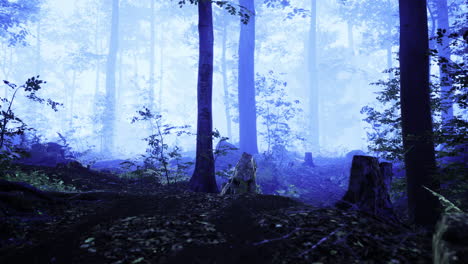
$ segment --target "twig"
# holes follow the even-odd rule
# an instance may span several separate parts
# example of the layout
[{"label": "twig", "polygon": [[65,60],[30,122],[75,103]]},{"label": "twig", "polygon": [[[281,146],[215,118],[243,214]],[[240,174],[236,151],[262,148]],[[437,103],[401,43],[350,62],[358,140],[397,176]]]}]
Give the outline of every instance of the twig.
[{"label": "twig", "polygon": [[301,257],[311,251],[324,242],[333,235],[337,232],[343,228],[339,228],[335,230],[328,235],[324,237],[309,249],[305,251],[298,255],[300,257]]},{"label": "twig", "polygon": [[287,234],[283,236],[278,238],[268,239],[263,240],[259,242],[253,243],[254,246],[258,246],[259,245],[276,241],[280,240],[285,239],[291,236],[292,234],[301,229],[302,228],[295,228],[294,230]]}]

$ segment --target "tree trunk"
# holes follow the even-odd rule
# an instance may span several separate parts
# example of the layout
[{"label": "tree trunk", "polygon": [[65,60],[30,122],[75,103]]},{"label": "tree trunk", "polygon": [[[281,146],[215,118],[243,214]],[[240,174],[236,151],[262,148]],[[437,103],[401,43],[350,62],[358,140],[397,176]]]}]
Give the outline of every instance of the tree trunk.
[{"label": "tree trunk", "polygon": [[319,150],[319,95],[318,85],[317,62],[317,55],[316,51],[317,47],[316,37],[317,23],[317,4],[316,0],[311,0],[311,16],[309,34],[308,64],[309,96],[310,129],[310,134],[312,149],[314,152]]},{"label": "tree trunk", "polygon": [[197,124],[197,136],[195,169],[190,181],[190,189],[197,192],[218,193],[218,189],[216,184],[214,163],[212,135],[212,95],[213,73],[213,47],[214,41],[213,32],[212,9],[212,3],[208,0],[201,0],[198,4],[198,12],[199,22],[198,26],[199,34],[199,56],[197,98],[198,109]]},{"label": "tree trunk", "polygon": [[109,44],[109,48],[107,60],[106,77],[106,102],[105,119],[103,122],[103,134],[104,144],[103,149],[106,154],[110,154],[112,152],[114,145],[114,132],[115,122],[116,92],[115,81],[116,65],[116,61],[118,49],[118,44],[119,14],[119,0],[112,0],[112,9],[111,32]]},{"label": "tree trunk", "polygon": [[35,68],[36,72],[36,75],[40,75],[41,73],[41,31],[41,20],[39,16],[36,27],[36,59],[35,57],[36,64]]},{"label": "tree trunk", "polygon": [[158,108],[159,112],[162,112],[162,101],[163,93],[164,73],[164,34],[161,32],[164,32],[164,27],[162,22],[160,22],[159,25],[159,38],[160,36],[159,45],[159,56],[160,61],[159,66],[160,66],[159,77],[159,85],[158,104]]},{"label": "tree trunk", "polygon": [[[98,108],[100,96],[99,92],[100,88],[100,69],[101,71],[100,62],[101,64],[100,58],[96,59],[95,72],[95,83],[93,111],[93,118],[100,117],[101,113],[98,113]],[[102,46],[102,41],[98,38],[100,37],[99,30],[99,24],[100,20],[99,19],[100,9],[101,8],[97,7],[96,18],[95,37],[94,35],[95,47],[95,54],[101,54]],[[97,138],[100,143],[99,145],[99,149],[102,153],[103,149],[102,142],[101,137],[102,139],[102,133],[97,133],[98,138]],[[93,129],[96,133],[98,130],[99,123],[98,119],[93,121]]]},{"label": "tree trunk", "polygon": [[70,131],[73,130],[73,122],[74,110],[74,106],[76,87],[76,73],[77,69],[73,69],[72,77],[72,81],[71,83],[69,92],[70,92],[69,111],[69,127]]},{"label": "tree trunk", "polygon": [[149,107],[153,112],[154,110],[154,104],[155,76],[155,25],[156,27],[155,18],[155,2],[154,0],[150,0],[151,5],[150,10],[151,13],[150,18],[150,50],[149,67],[150,65],[149,72]]},{"label": "tree trunk", "polygon": [[[392,51],[392,37],[391,39],[392,33],[392,24],[389,22],[387,25],[387,33],[388,39],[386,43],[387,62],[387,69],[389,69],[393,68]],[[393,72],[389,72],[389,80],[391,80],[395,77],[394,76]]]},{"label": "tree trunk", "polygon": [[452,87],[452,80],[448,73],[449,69],[449,63],[451,54],[450,43],[448,36],[450,32],[448,10],[447,4],[447,0],[437,0],[437,20],[438,28],[446,31],[443,38],[442,36],[442,42],[438,46],[439,55],[445,59],[439,63],[439,76],[440,80],[441,94],[442,102],[443,106],[447,107],[447,111],[442,112],[442,120],[444,124],[445,124],[453,118],[453,102],[450,95],[451,93],[450,91]]},{"label": "tree trunk", "polygon": [[240,150],[253,155],[258,153],[256,119],[255,79],[254,61],[255,45],[255,15],[254,0],[239,0],[239,4],[249,10],[250,17],[248,24],[243,24],[241,20],[240,28],[238,73],[238,92],[239,114],[239,137]]},{"label": "tree trunk", "polygon": [[354,45],[353,27],[353,23],[350,21],[347,22],[348,41],[349,51],[351,56],[353,57],[355,55],[354,50],[355,50]]},{"label": "tree trunk", "polygon": [[430,103],[429,80],[428,31],[426,4],[426,0],[416,1],[409,1],[399,0],[400,20],[400,60],[401,78],[400,93],[403,147],[405,151],[404,160],[406,169],[409,218],[415,225],[433,228],[439,216],[439,203],[436,197],[422,187],[424,186],[438,192],[439,184],[435,178],[436,168],[433,137],[433,130]]},{"label": "tree trunk", "polygon": [[311,167],[315,167],[314,163],[313,162],[312,152],[305,152],[304,165],[307,166]]},{"label": "tree trunk", "polygon": [[390,199],[388,185],[391,180],[391,174],[388,170],[388,164],[383,163],[379,167],[378,158],[367,156],[355,155],[353,158],[349,182],[348,189],[342,200],[336,204],[338,208],[347,209],[355,206],[361,211],[368,213],[385,220],[395,223],[399,222],[393,211],[393,208]]},{"label": "tree trunk", "polygon": [[222,42],[222,63],[221,61],[223,83],[224,95],[225,113],[226,117],[227,135],[231,142],[232,142],[232,134],[231,117],[229,101],[229,94],[228,87],[226,58],[227,42],[227,24],[228,22],[226,18],[226,15],[223,14],[223,19]]}]

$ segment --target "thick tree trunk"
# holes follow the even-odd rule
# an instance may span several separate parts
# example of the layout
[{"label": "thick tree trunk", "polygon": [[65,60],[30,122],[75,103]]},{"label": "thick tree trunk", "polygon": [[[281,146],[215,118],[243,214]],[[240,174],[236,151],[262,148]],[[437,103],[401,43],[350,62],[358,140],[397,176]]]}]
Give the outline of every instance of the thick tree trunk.
[{"label": "thick tree trunk", "polygon": [[389,185],[391,181],[391,164],[385,163],[379,164],[377,158],[368,156],[355,155],[353,158],[349,182],[348,189],[342,200],[336,204],[338,208],[347,209],[355,206],[360,210],[391,222],[398,223],[398,220],[393,210],[389,195]]},{"label": "thick tree trunk", "polygon": [[114,132],[115,122],[116,92],[115,78],[116,68],[116,63],[118,48],[118,38],[119,20],[119,0],[112,0],[112,9],[111,32],[109,44],[109,48],[107,60],[106,77],[106,102],[105,119],[103,122],[103,134],[104,144],[103,149],[106,154],[110,154],[112,152],[114,145]]},{"label": "thick tree trunk", "polygon": [[238,86],[239,120],[240,151],[251,154],[258,154],[257,138],[255,86],[254,56],[255,50],[255,15],[254,0],[239,0],[239,4],[251,12],[248,24],[243,24],[241,20],[239,47]]},{"label": "thick tree trunk", "polygon": [[198,12],[199,22],[198,26],[199,34],[199,57],[197,95],[198,110],[197,123],[197,133],[196,156],[195,169],[190,181],[190,187],[193,191],[213,193],[218,193],[217,183],[216,185],[213,151],[212,132],[212,93],[213,71],[213,47],[214,41],[213,32],[212,9],[211,1],[207,0],[201,0],[198,4]]},{"label": "thick tree trunk", "polygon": [[433,136],[433,129],[430,103],[429,80],[428,31],[426,4],[426,0],[414,1],[399,0],[400,18],[400,60],[401,78],[400,93],[403,147],[405,151],[404,160],[406,169],[409,217],[415,225],[433,228],[439,216],[439,203],[436,197],[422,187],[424,186],[438,192],[440,183],[435,179],[436,169]]},{"label": "thick tree trunk", "polygon": [[317,4],[316,0],[311,0],[311,16],[309,32],[308,55],[308,69],[309,93],[309,102],[310,124],[310,136],[312,148],[313,151],[319,151],[319,97],[318,80],[317,67],[317,44],[316,40],[317,22]]},{"label": "thick tree trunk", "polygon": [[441,91],[442,103],[448,109],[442,113],[442,120],[444,124],[451,120],[453,117],[453,102],[450,95],[450,91],[452,87],[452,79],[448,73],[449,69],[449,63],[451,55],[450,42],[448,36],[450,32],[448,10],[447,4],[447,0],[437,0],[437,20],[438,28],[446,31],[442,38],[442,42],[438,44],[439,55],[443,57],[443,61],[439,65],[439,74]]}]

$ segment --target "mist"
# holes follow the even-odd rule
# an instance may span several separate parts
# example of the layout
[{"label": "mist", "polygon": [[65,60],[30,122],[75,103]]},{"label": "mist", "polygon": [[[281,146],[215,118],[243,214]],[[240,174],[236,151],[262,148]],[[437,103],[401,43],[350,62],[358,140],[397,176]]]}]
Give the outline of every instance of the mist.
[{"label": "mist", "polygon": [[[115,107],[111,135],[103,132],[108,114],[104,108],[106,97],[106,68],[111,38],[112,8],[111,1],[41,1],[38,12],[24,26],[28,33],[20,45],[2,44],[3,69],[1,78],[18,84],[32,76],[40,75],[47,83],[41,94],[63,104],[56,113],[35,105],[25,108],[18,106],[18,112],[43,141],[59,141],[58,133],[66,137],[74,151],[91,149],[109,158],[114,157],[128,158],[144,152],[146,143],[142,140],[151,133],[144,124],[131,124],[131,120],[138,110],[147,107],[162,115],[164,121],[172,125],[190,125],[192,134],[196,129],[196,97],[198,40],[196,7],[189,5],[179,7],[175,1],[155,1],[151,10],[151,1],[120,1],[116,58],[115,65]],[[396,2],[386,18],[391,35],[349,16],[340,1],[317,1],[315,43],[316,83],[317,95],[315,99],[318,117],[315,124],[311,124],[310,73],[308,63],[310,56],[310,1],[291,1],[289,5],[269,7],[260,3],[256,3],[255,60],[255,73],[266,77],[271,70],[279,81],[287,83],[284,89],[285,100],[299,100],[297,107],[303,110],[288,121],[292,133],[302,137],[304,141],[288,142],[288,150],[300,152],[314,150],[314,154],[338,156],[354,149],[366,150],[366,124],[360,110],[363,106],[375,103],[375,92],[378,88],[369,84],[387,76],[382,72],[390,65],[396,65],[396,32],[398,28]],[[239,34],[240,26],[238,17],[214,6],[213,127],[219,130],[222,136],[232,136],[228,141],[239,144],[239,131],[237,102]],[[176,144],[186,151],[195,151],[194,135],[168,139],[171,144]],[[264,136],[258,134],[258,148],[261,153],[269,148]],[[265,130],[261,117],[257,117],[258,132]],[[109,150],[104,146],[108,136],[114,140]],[[386,36],[380,43],[372,43],[379,35]],[[391,54],[387,54],[386,40],[391,42]],[[229,131],[225,107],[230,109]],[[312,147],[313,130],[318,138]],[[12,92],[5,88],[5,98]],[[294,9],[302,11],[295,14]]]}]

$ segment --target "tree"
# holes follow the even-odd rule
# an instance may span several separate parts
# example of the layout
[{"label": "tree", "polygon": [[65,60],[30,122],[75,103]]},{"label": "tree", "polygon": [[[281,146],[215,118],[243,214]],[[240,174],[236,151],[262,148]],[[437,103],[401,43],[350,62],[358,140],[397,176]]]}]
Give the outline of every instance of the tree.
[{"label": "tree", "polygon": [[149,62],[150,66],[149,73],[149,101],[150,101],[149,105],[150,109],[154,109],[154,103],[155,75],[155,28],[156,24],[155,17],[155,2],[154,0],[150,0],[150,8],[151,12],[150,17],[150,55]]},{"label": "tree", "polygon": [[227,73],[227,63],[226,59],[227,43],[227,29],[228,21],[225,15],[222,15],[222,46],[221,67],[223,83],[223,86],[225,110],[227,130],[227,134],[229,139],[232,139],[232,127],[231,120],[232,118],[230,110],[229,101],[228,80]]},{"label": "tree", "polygon": [[311,0],[311,13],[309,33],[308,54],[308,66],[309,98],[310,127],[310,135],[312,147],[315,149],[319,149],[319,97],[318,99],[319,93],[318,81],[317,68],[317,55],[316,51],[317,47],[316,39],[317,11],[317,4],[316,0]]},{"label": "tree", "polygon": [[442,119],[445,124],[453,118],[453,103],[450,94],[452,80],[448,72],[449,68],[449,63],[451,55],[450,41],[448,37],[450,34],[447,0],[437,0],[437,22],[439,31],[444,34],[443,35],[438,43],[439,47],[439,74],[441,90],[441,97],[444,98],[442,102],[448,109],[442,113]]},{"label": "tree", "polygon": [[103,128],[104,144],[103,149],[108,155],[112,151],[114,143],[113,137],[114,131],[116,99],[115,74],[116,70],[116,62],[118,49],[118,45],[119,15],[119,0],[112,0],[112,8],[111,31],[109,45],[109,49],[107,58],[106,77],[106,115],[106,120],[104,120]]},{"label": "tree", "polygon": [[411,1],[399,0],[400,24],[400,59],[401,77],[400,94],[403,146],[405,151],[404,158],[406,171],[409,214],[410,220],[416,225],[432,228],[435,224],[439,215],[438,211],[439,205],[437,198],[424,188],[424,186],[434,191],[438,191],[440,185],[435,179],[436,168],[430,102],[429,79],[428,33],[426,1]]},{"label": "tree", "polygon": [[218,189],[216,184],[213,151],[212,132],[213,134],[212,113],[212,95],[213,73],[213,46],[214,42],[213,31],[212,8],[212,4],[210,0],[200,0],[198,3],[198,11],[199,51],[198,79],[197,90],[197,103],[198,107],[197,122],[196,155],[195,169],[190,181],[190,186],[191,190],[199,192],[218,193]]},{"label": "tree", "polygon": [[253,0],[239,0],[239,4],[249,12],[251,16],[248,23],[246,25],[241,19],[239,45],[238,92],[239,114],[239,146],[241,151],[251,154],[258,154],[257,137],[257,124],[255,94],[255,76],[254,63],[255,41],[255,9]]},{"label": "tree", "polygon": [[18,43],[25,44],[25,38],[28,34],[27,30],[24,28],[24,24],[31,20],[35,19],[34,15],[38,13],[40,8],[40,1],[18,0],[19,1],[0,0],[0,36],[8,41],[10,45],[14,45]]}]

